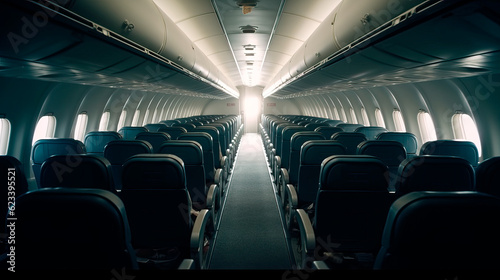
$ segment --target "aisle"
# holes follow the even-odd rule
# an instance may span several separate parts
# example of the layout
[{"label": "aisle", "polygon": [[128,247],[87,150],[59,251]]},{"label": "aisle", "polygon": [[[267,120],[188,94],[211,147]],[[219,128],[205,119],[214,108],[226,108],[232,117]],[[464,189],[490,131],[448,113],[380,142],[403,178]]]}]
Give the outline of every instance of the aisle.
[{"label": "aisle", "polygon": [[267,166],[260,135],[250,133],[243,136],[241,142],[237,159],[221,217],[220,224],[216,238],[209,267],[211,269],[291,269],[290,257],[279,211]]}]

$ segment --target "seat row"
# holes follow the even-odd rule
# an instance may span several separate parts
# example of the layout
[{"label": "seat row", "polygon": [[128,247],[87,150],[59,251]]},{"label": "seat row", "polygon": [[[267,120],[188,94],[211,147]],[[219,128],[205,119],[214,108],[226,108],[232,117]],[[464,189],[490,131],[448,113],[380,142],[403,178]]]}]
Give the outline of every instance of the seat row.
[{"label": "seat row", "polygon": [[[326,244],[334,244],[334,248],[326,248],[325,255],[320,257],[337,263],[336,267],[347,267],[352,259],[365,259],[361,263],[366,267],[371,267],[380,247],[383,230],[391,205],[395,205],[395,200],[419,191],[445,191],[449,193],[459,191],[472,191],[476,193],[467,196],[479,196],[485,193],[498,194],[499,177],[493,172],[500,170],[500,157],[492,158],[483,162],[477,166],[477,154],[470,142],[447,141],[438,141],[424,145],[421,149],[421,155],[406,158],[404,144],[396,141],[364,140],[357,148],[357,155],[347,155],[345,145],[333,140],[310,140],[306,138],[315,134],[311,132],[298,131],[293,134],[292,139],[289,170],[282,168],[278,194],[280,195],[288,229],[292,235],[298,229],[301,233],[302,246],[304,255],[298,261],[299,266],[306,266],[313,258],[312,252],[318,252],[318,246]],[[400,163],[397,167],[396,173],[390,172],[388,161],[392,155],[391,146],[398,147],[400,157],[391,157]],[[299,163],[293,170],[294,146],[293,138],[305,138],[297,144]],[[261,131],[264,141],[268,139],[267,130],[261,124]],[[393,182],[396,193],[389,192],[388,188]],[[432,196],[430,193],[422,196]],[[475,162],[477,168],[472,167]],[[490,190],[496,189],[496,193]]]}]

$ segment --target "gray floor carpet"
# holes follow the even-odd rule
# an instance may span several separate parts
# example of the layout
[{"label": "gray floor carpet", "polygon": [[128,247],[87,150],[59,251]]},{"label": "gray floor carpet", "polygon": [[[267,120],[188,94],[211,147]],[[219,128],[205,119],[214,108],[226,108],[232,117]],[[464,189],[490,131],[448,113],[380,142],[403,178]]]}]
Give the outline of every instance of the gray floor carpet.
[{"label": "gray floor carpet", "polygon": [[291,269],[291,263],[283,228],[266,162],[260,135],[256,134],[246,134],[242,137],[242,141],[220,221],[220,225],[215,242],[209,268],[214,269]]}]

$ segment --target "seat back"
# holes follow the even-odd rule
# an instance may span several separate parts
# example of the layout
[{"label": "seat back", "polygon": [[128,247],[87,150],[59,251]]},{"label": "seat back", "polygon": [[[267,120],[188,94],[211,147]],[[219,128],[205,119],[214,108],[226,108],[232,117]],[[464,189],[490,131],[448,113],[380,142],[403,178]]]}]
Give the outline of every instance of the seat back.
[{"label": "seat back", "polygon": [[181,127],[185,129],[189,132],[197,126],[192,123],[182,123],[180,124],[176,124],[172,127]]},{"label": "seat back", "polygon": [[357,148],[360,143],[367,140],[366,136],[364,134],[357,132],[337,132],[331,136],[331,140],[335,140],[341,143],[345,146],[347,150],[347,154],[352,155],[356,155],[357,151]]},{"label": "seat back", "polygon": [[282,132],[281,155],[279,154],[277,155],[281,156],[281,166],[288,169],[289,167],[289,162],[291,150],[291,139],[294,134],[301,131],[309,131],[303,126],[287,126],[285,127],[284,127]]},{"label": "seat back", "polygon": [[94,155],[55,155],[48,158],[41,166],[40,181],[40,188],[54,188],[58,187],[73,188],[91,188],[109,190],[107,191],[116,192],[114,184],[112,170],[110,162],[105,157]]},{"label": "seat back", "polygon": [[467,160],[473,167],[477,167],[479,159],[479,154],[477,148],[474,143],[469,141],[447,140],[437,140],[435,141],[430,141],[423,144],[420,151],[420,155],[435,155],[454,156],[463,158]]},{"label": "seat back", "polygon": [[88,133],[87,133],[84,140],[84,144],[86,148],[86,152],[89,154],[104,155],[104,148],[110,141],[122,139],[122,135],[120,133],[113,131],[93,131]]},{"label": "seat back", "polygon": [[311,140],[304,143],[302,146],[300,154],[300,164],[298,172],[297,185],[297,193],[299,201],[299,207],[314,203],[317,195],[319,183],[319,178],[321,163],[328,157],[335,155],[345,155],[347,149],[342,144],[333,140]]},{"label": "seat back", "polygon": [[480,163],[476,169],[476,191],[482,192],[494,195],[500,197],[500,158],[499,156],[493,157],[486,160]]},{"label": "seat back", "polygon": [[40,186],[40,172],[41,166],[46,159],[53,155],[83,154],[85,154],[86,150],[85,145],[81,142],[77,140],[70,138],[60,138],[58,139],[43,139],[36,141],[32,148],[32,166],[36,181],[38,186]]},{"label": "seat back", "polygon": [[319,132],[326,138],[324,139],[330,139],[333,134],[338,132],[342,132],[343,130],[343,129],[339,127],[325,126],[319,126],[321,127],[317,127],[314,131]]},{"label": "seat back", "polygon": [[104,153],[104,157],[110,162],[113,174],[113,178],[116,190],[121,190],[122,186],[122,165],[131,157],[138,154],[143,154],[152,153],[152,146],[148,142],[141,140],[116,140],[108,143],[105,148]]},{"label": "seat back", "polygon": [[417,156],[404,160],[400,165],[398,171],[398,176],[395,187],[396,195],[398,197],[414,191],[471,191],[475,190],[475,176],[474,169],[467,160],[461,158],[448,156]]},{"label": "seat back", "polygon": [[433,269],[446,270],[491,269],[497,267],[500,258],[498,254],[500,247],[500,228],[497,223],[500,212],[500,200],[496,197],[476,192],[414,192],[397,199],[390,208],[383,234],[381,248],[376,258],[374,268],[379,269]]},{"label": "seat back", "polygon": [[327,120],[321,123],[328,125],[332,127],[334,127],[341,123],[343,123],[343,121],[339,120]]},{"label": "seat back", "polygon": [[373,126],[363,126],[355,129],[355,132],[363,133],[366,137],[369,140],[373,140],[377,139],[378,135],[381,133],[387,132],[388,131],[387,129],[383,127]]},{"label": "seat back", "polygon": [[343,131],[348,132],[355,132],[356,129],[360,127],[363,127],[363,125],[361,124],[341,123],[340,123],[335,126],[343,129]]},{"label": "seat back", "polygon": [[312,131],[303,131],[292,134],[290,147],[289,166],[281,166],[288,169],[289,177],[289,182],[296,185],[298,177],[298,171],[300,163],[300,156],[302,145],[306,142],[312,140],[325,140],[324,136],[321,133]]},{"label": "seat back", "polygon": [[159,122],[163,124],[164,124],[168,127],[171,127],[177,124],[178,124],[182,123],[178,120],[163,120]]},{"label": "seat back", "polygon": [[321,165],[319,189],[315,204],[315,212],[313,224],[317,240],[330,243],[338,243],[337,252],[363,252],[375,254],[380,247],[380,242],[386,217],[390,206],[391,200],[388,189],[387,166],[377,158],[370,156],[355,155],[353,156],[332,156],[325,159]]},{"label": "seat back", "polygon": [[191,201],[186,185],[186,176],[183,162],[178,156],[161,154],[142,154],[131,157],[123,166],[123,187],[121,196],[126,208],[132,235],[132,244],[135,249],[156,249],[171,248],[180,252],[179,261],[189,257],[189,244],[192,224],[191,215]]},{"label": "seat back", "polygon": [[174,126],[176,127],[167,127],[161,128],[157,131],[160,132],[164,132],[168,134],[170,136],[171,140],[176,140],[182,133],[186,133],[188,131],[185,129],[186,128]]},{"label": "seat back", "polygon": [[177,156],[183,160],[186,174],[186,183],[188,191],[189,191],[194,208],[198,208],[197,210],[203,208],[206,202],[206,187],[205,170],[203,158],[203,148],[199,143],[193,140],[172,140],[163,144],[157,153],[164,154],[171,154]]},{"label": "seat back", "polygon": [[406,151],[403,145],[399,142],[395,141],[373,140],[369,140],[361,143],[358,146],[357,154],[362,155],[369,155],[374,156],[378,158],[388,166],[390,181],[389,187],[391,191],[394,191],[395,185],[398,175],[398,168],[402,161],[407,158]]},{"label": "seat back", "polygon": [[212,137],[208,133],[202,132],[189,132],[179,136],[177,140],[190,140],[194,141],[198,143],[202,146],[204,167],[205,167],[205,179],[209,182],[214,182],[215,172],[216,172],[214,160],[213,150],[213,146]]},{"label": "seat back", "polygon": [[57,269],[76,269],[80,270],[99,269],[110,271],[114,269],[120,271],[124,268],[133,269],[138,269],[134,251],[131,245],[131,238],[127,215],[121,199],[109,191],[96,189],[47,188],[26,193],[16,200],[15,215],[17,219],[16,224],[16,270],[31,269],[42,270],[54,268],[54,263],[57,259]]},{"label": "seat back", "polygon": [[167,133],[163,132],[141,132],[136,135],[135,140],[143,140],[151,144],[152,148],[153,148],[152,153],[157,153],[162,144],[171,139],[169,135]]},{"label": "seat back", "polygon": [[414,134],[407,132],[382,132],[384,133],[380,133],[377,137],[377,140],[394,141],[400,142],[405,148],[406,150],[407,155],[412,156],[416,154],[417,152],[418,144],[416,136]]},{"label": "seat back", "polygon": [[221,150],[220,141],[221,135],[219,135],[219,133],[218,129],[212,126],[206,125],[202,126],[200,126],[193,129],[192,132],[204,132],[209,134],[212,138],[212,153],[214,158],[213,159],[215,166],[216,169],[221,167],[221,162],[222,154]]},{"label": "seat back", "polygon": [[149,131],[144,127],[124,126],[126,127],[122,127],[118,132],[121,134],[123,139],[128,140],[134,140],[138,133],[145,132]]}]

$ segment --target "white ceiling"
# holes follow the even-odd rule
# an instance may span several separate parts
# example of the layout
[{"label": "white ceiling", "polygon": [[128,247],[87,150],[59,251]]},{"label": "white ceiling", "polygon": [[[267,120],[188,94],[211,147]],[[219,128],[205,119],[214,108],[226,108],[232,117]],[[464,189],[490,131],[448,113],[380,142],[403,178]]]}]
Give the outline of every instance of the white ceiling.
[{"label": "white ceiling", "polygon": [[[236,86],[258,86],[264,88],[271,80],[287,63],[300,46],[304,43],[319,25],[333,10],[342,0],[260,0],[250,13],[244,15],[236,0],[187,0],[153,0],[179,27]],[[248,25],[257,26],[257,31],[252,34],[244,34],[239,27]],[[255,45],[254,51],[245,51],[243,45]],[[253,66],[247,63],[253,61]],[[247,53],[254,53],[248,57]]]}]

